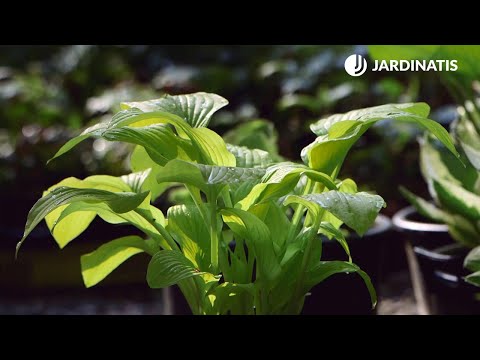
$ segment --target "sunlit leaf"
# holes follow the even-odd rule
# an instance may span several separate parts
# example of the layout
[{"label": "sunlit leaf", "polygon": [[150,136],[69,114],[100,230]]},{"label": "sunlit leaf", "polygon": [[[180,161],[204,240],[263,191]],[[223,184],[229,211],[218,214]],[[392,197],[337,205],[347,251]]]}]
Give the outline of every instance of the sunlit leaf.
[{"label": "sunlit leaf", "polygon": [[209,123],[211,116],[217,111],[228,104],[227,100],[220,96],[215,94],[202,92],[196,92],[198,93],[177,95],[172,96],[168,94],[161,98],[157,99],[140,102],[125,102],[121,104],[122,109],[137,108],[145,112],[160,111],[174,114],[185,120],[193,127],[207,127]]},{"label": "sunlit leaf", "polygon": [[152,255],[156,252],[155,243],[153,240],[145,240],[137,236],[128,236],[111,241],[101,246],[91,253],[81,256],[81,260],[82,276],[86,287],[92,287],[101,281],[120,265],[134,255],[139,253],[146,252]]}]

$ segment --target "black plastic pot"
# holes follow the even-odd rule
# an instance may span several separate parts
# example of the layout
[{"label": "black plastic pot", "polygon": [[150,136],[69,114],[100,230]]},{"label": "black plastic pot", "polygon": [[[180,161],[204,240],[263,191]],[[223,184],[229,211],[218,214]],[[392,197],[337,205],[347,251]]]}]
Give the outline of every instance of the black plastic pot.
[{"label": "black plastic pot", "polygon": [[[307,315],[326,315],[330,314],[351,315],[366,315],[375,314],[376,310],[371,308],[370,296],[362,278],[356,274],[336,274],[316,286],[310,291],[310,295],[306,297],[302,314]],[[370,276],[373,284],[378,293],[379,284],[383,276],[384,265],[383,260],[387,243],[391,234],[391,222],[389,218],[383,215],[378,215],[375,224],[362,238],[353,234],[347,239],[352,256],[354,264],[356,264]],[[322,260],[348,260],[347,256],[337,241],[323,238]]]},{"label": "black plastic pot", "polygon": [[408,207],[399,211],[392,219],[395,229],[403,233],[407,246],[411,246],[421,274],[421,283],[420,290],[423,286],[428,293],[427,299],[430,313],[443,314],[480,314],[480,302],[475,299],[476,293],[480,293],[480,289],[465,282],[462,278],[469,273],[463,268],[463,261],[469,250],[456,242],[449,235],[447,225],[430,222],[418,214],[413,207]]}]

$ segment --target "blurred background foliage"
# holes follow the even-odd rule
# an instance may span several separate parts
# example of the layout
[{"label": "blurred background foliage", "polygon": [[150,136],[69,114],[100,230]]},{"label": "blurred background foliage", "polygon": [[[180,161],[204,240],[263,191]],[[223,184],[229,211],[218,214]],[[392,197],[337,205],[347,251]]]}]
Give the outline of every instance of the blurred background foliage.
[{"label": "blurred background foliage", "polygon": [[[426,101],[432,108],[432,118],[446,125],[455,117],[453,101],[433,72],[422,74],[421,80],[416,73],[381,73],[367,72],[363,77],[350,77],[343,69],[344,60],[352,53],[368,56],[366,46],[268,45],[110,46],[84,45],[58,46],[0,46],[0,196],[24,200],[26,211],[46,187],[67,176],[85,177],[93,173],[123,174],[128,171],[128,148],[124,145],[97,140],[86,142],[76,151],[46,167],[45,163],[65,141],[82,128],[119,110],[119,102],[159,98],[163,93],[176,94],[202,91],[219,93],[231,103],[214,117],[211,127],[229,141],[242,145],[260,144],[263,149],[277,153],[283,158],[300,161],[300,150],[315,139],[308,125],[324,115],[392,102]],[[403,184],[422,196],[426,190],[419,174],[417,137],[419,130],[408,124],[385,122],[376,126],[361,139],[346,161],[341,177],[353,177],[362,189],[378,191],[388,202],[387,214],[392,214],[406,203],[398,192],[398,185]],[[23,225],[24,219],[9,219]]]}]

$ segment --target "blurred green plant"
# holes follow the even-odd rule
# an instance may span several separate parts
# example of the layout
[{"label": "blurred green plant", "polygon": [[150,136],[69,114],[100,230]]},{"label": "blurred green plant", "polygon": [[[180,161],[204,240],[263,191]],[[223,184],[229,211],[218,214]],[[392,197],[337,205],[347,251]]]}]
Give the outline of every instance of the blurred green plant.
[{"label": "blurred green plant", "polygon": [[[469,249],[480,245],[480,114],[476,84],[480,74],[480,46],[437,45],[411,46],[370,46],[370,52],[374,58],[389,60],[411,59],[434,60],[457,60],[458,68],[456,72],[443,71],[439,73],[446,87],[455,98],[460,106],[458,110],[458,118],[451,125],[450,132],[461,152],[462,165],[440,144],[426,134],[420,141],[420,165],[423,176],[428,185],[429,192],[435,205],[413,194],[405,188],[400,188],[403,194],[421,214],[433,220],[447,224],[452,238]],[[466,258],[464,264],[466,268],[475,272],[465,278],[466,281],[480,286],[480,274],[478,266],[479,251],[477,247]]]}]

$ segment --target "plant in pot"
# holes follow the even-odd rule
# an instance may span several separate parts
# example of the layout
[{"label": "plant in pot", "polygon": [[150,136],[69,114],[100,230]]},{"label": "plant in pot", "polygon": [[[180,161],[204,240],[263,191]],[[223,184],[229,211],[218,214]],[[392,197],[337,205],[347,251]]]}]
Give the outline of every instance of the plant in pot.
[{"label": "plant in pot", "polygon": [[[439,73],[445,85],[458,104],[465,105],[458,108],[458,118],[450,125],[450,132],[461,152],[461,162],[430,136],[426,135],[420,139],[420,168],[434,203],[425,201],[404,188],[400,189],[413,206],[400,211],[393,218],[394,224],[399,228],[410,233],[414,251],[421,267],[426,286],[434,296],[436,311],[441,313],[478,312],[480,308],[474,297],[475,289],[462,279],[468,273],[463,267],[464,260],[466,266],[476,271],[474,255],[465,260],[466,255],[470,249],[480,244],[480,235],[477,223],[479,219],[480,190],[479,183],[480,155],[479,144],[480,114],[476,100],[475,80],[480,74],[480,68],[476,65],[480,59],[480,46],[453,46],[433,45],[431,46],[410,46],[402,47],[380,46],[371,46],[370,51],[374,58],[385,60],[407,60],[420,59],[424,60],[455,59],[458,63],[458,70],[454,72],[443,71]],[[425,222],[421,216],[437,223]],[[472,276],[466,279],[470,281],[476,277]]]},{"label": "plant in pot", "polygon": [[[113,240],[81,258],[82,276],[87,287],[94,286],[131,256],[144,252],[152,256],[146,276],[150,288],[162,288],[178,285],[193,314],[300,314],[309,290],[336,273],[356,273],[362,278],[370,294],[372,306],[376,304],[376,294],[368,275],[353,263],[345,237],[339,228],[344,223],[361,236],[370,228],[385,203],[380,196],[358,191],[355,182],[350,179],[338,180],[340,168],[350,148],[374,122],[387,118],[415,122],[432,132],[455,154],[455,149],[445,129],[427,117],[430,108],[424,103],[387,105],[330,116],[320,120],[311,127],[319,137],[302,151],[303,164],[290,162],[274,162],[266,151],[226,144],[222,138],[207,127],[213,113],[228,103],[225,99],[215,94],[196,93],[187,95],[167,96],[155,100],[122,104],[123,109],[108,121],[94,125],[64,145],[54,157],[62,156],[83,140],[93,137],[130,143],[135,146],[131,158],[132,173],[121,177],[98,175],[84,179],[68,178],[48,189],[32,208],[28,215],[24,235],[17,247],[17,251],[32,230],[44,219],[59,246],[64,247],[86,229],[96,216],[111,224],[130,224],[141,230],[146,236],[131,236]],[[182,184],[190,194],[191,202],[172,206],[164,213],[151,203],[171,184]],[[322,243],[317,234],[322,234],[339,242],[347,254],[348,260],[322,260]]]},{"label": "plant in pot", "polygon": [[468,283],[478,283],[477,273],[469,275],[464,266],[472,271],[477,272],[478,255],[475,249],[466,257],[469,250],[480,245],[480,231],[478,224],[480,217],[480,174],[478,145],[480,138],[478,131],[480,123],[475,120],[463,108],[459,108],[459,118],[451,125],[451,133],[461,149],[463,166],[447,152],[445,148],[426,135],[420,140],[420,164],[422,173],[428,185],[429,192],[434,202],[433,204],[415,195],[403,187],[402,192],[420,214],[432,220],[446,225],[449,236],[416,243],[415,252],[422,260],[427,281],[434,282],[428,286],[440,295],[437,300],[440,312],[479,312],[480,306],[475,300],[476,289]]}]

